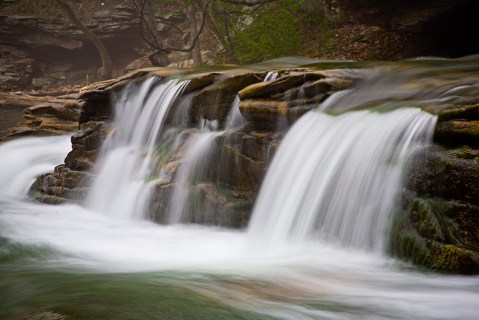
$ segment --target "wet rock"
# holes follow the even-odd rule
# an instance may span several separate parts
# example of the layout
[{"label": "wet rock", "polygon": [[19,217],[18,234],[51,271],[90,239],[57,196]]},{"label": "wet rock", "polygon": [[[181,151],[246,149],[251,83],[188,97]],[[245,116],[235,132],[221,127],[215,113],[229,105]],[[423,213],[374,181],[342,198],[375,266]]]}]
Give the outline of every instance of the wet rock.
[{"label": "wet rock", "polygon": [[207,73],[205,74],[195,74],[191,77],[186,76],[185,79],[189,80],[189,82],[187,86],[184,91],[184,95],[189,93],[203,88],[213,83],[220,75],[219,73]]},{"label": "wet rock", "polygon": [[200,91],[193,97],[192,106],[190,113],[190,118],[193,123],[197,123],[200,119],[217,120],[224,122],[231,107],[231,105],[239,90],[252,84],[262,81],[263,77],[263,74],[248,73],[244,74],[230,76],[225,75],[218,77],[214,83],[206,87]]},{"label": "wet rock", "polygon": [[275,126],[280,119],[287,113],[288,109],[288,102],[284,101],[266,100],[261,100],[257,99],[255,100],[249,100],[241,101],[239,107],[242,114],[245,118],[252,121],[256,123],[261,123],[264,127],[268,127]]},{"label": "wet rock", "polygon": [[437,142],[447,145],[456,146],[466,144],[470,145],[479,146],[479,120],[449,120],[447,121],[442,121],[437,124],[434,137]]},{"label": "wet rock", "polygon": [[411,191],[419,195],[430,196],[450,200],[464,201],[475,205],[479,205],[479,151],[465,146],[459,149],[447,150],[439,148],[433,148],[420,151],[415,157],[408,175],[406,178],[406,187]]},{"label": "wet rock", "polygon": [[[404,210],[396,215],[391,234],[391,252],[397,256],[428,268],[444,272],[471,274],[479,274],[479,150],[474,147],[464,145],[459,148],[447,149],[437,146],[417,152],[411,164],[409,172],[405,179]],[[457,117],[462,117],[465,113],[471,115],[471,109],[448,111],[448,115],[443,117],[439,123],[446,123]]]},{"label": "wet rock", "polygon": [[246,228],[253,205],[251,198],[243,198],[239,197],[229,189],[225,189],[213,184],[205,183],[201,183],[193,187],[192,194],[192,200],[189,205],[195,210],[187,210],[186,221],[202,224],[217,225],[232,228]]},{"label": "wet rock", "polygon": [[281,94],[287,90],[305,83],[309,81],[319,80],[325,77],[319,72],[312,72],[302,73],[292,72],[286,76],[280,77],[274,81],[266,82],[262,82],[246,87],[237,93],[241,100],[257,98],[269,98],[275,94]]},{"label": "wet rock", "polygon": [[474,105],[456,105],[445,108],[441,110],[438,114],[438,122],[441,122],[451,120],[479,120],[479,104]]},{"label": "wet rock", "polygon": [[251,122],[251,126],[258,130],[283,130],[289,126],[302,116],[302,115],[316,107],[327,97],[325,96],[321,96],[316,99],[298,99],[290,101],[263,100],[259,99],[241,101],[239,107],[242,115]]},{"label": "wet rock", "polygon": [[32,196],[37,200],[44,203],[53,204],[57,204],[69,202],[78,202],[83,200],[87,192],[87,186],[89,186],[93,178],[93,177],[89,172],[72,170],[65,165],[60,165],[55,168],[54,172],[44,174],[38,177],[31,189]]},{"label": "wet rock", "polygon": [[68,133],[78,130],[78,123],[80,115],[81,104],[74,100],[65,99],[67,100],[54,99],[55,102],[48,102],[37,105],[35,105],[24,110],[23,120],[18,125],[12,129],[10,133],[5,139],[10,139],[18,136],[35,135],[55,135]]},{"label": "wet rock", "polygon": [[414,197],[404,211],[396,215],[391,232],[391,252],[399,257],[413,262],[419,265],[441,272],[467,274],[479,274],[478,217],[479,207],[453,201],[446,201],[436,198],[424,198]]}]

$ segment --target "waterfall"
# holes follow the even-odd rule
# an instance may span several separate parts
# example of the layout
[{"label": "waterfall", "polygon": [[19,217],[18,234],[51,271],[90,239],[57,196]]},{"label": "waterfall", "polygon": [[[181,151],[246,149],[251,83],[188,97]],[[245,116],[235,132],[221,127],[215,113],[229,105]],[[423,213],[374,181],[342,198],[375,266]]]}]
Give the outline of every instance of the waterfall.
[{"label": "waterfall", "polygon": [[169,219],[170,223],[178,223],[182,222],[185,212],[185,207],[189,204],[190,188],[190,184],[196,177],[201,178],[205,168],[208,164],[208,157],[209,153],[212,148],[214,140],[217,135],[217,132],[201,132],[196,134],[187,142],[185,146],[187,149],[186,153],[183,157],[183,162],[179,168],[176,178],[176,183],[170,204],[171,211]]},{"label": "waterfall", "polygon": [[431,142],[436,117],[418,109],[405,108],[383,113],[372,111],[358,111],[346,113],[339,116],[332,116],[316,111],[311,112],[301,118],[288,133],[279,148],[268,171],[257,200],[250,223],[249,232],[254,242],[268,245],[279,244],[293,240],[299,241],[311,238],[318,238],[344,246],[367,250],[381,251],[385,244],[385,236],[390,215],[397,204],[403,172],[413,151]]},{"label": "waterfall", "polygon": [[238,127],[244,124],[244,119],[242,115],[241,114],[239,107],[240,100],[239,96],[236,96],[233,102],[228,116],[226,121],[225,128],[226,130],[230,130]]},{"label": "waterfall", "polygon": [[268,71],[265,76],[264,81],[265,82],[277,80],[275,79],[278,77],[278,73],[276,72],[275,72]]},{"label": "waterfall", "polygon": [[115,105],[115,111],[114,122],[116,126],[116,132],[107,138],[103,146],[97,168],[98,175],[91,188],[87,198],[87,206],[96,211],[109,215],[126,218],[137,217],[144,217],[146,208],[148,204],[149,186],[147,182],[154,169],[154,164],[156,145],[167,116],[168,112],[176,99],[188,82],[178,82],[174,80],[158,83],[158,78],[153,77],[143,82],[140,86],[131,85],[123,90]]},{"label": "waterfall", "polygon": [[193,208],[190,208],[192,198],[192,184],[205,178],[207,170],[211,168],[211,155],[215,150],[221,152],[227,139],[215,146],[215,139],[228,131],[234,130],[244,124],[244,119],[240,112],[239,108],[240,98],[236,96],[231,105],[230,111],[226,118],[224,130],[219,130],[218,120],[212,120],[200,119],[199,126],[199,132],[193,134],[185,144],[184,149],[186,150],[182,158],[182,163],[177,171],[176,178],[176,183],[170,201],[169,223],[178,223],[195,220],[193,215],[198,214]]}]

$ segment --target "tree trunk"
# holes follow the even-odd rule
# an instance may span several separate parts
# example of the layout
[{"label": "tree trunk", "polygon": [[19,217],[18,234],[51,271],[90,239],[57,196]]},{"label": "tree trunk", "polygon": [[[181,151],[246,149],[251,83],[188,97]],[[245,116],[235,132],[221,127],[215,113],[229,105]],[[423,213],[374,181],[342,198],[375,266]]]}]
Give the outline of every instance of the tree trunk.
[{"label": "tree trunk", "polygon": [[[192,5],[188,9],[187,13],[188,19],[190,23],[190,36],[192,42],[197,35],[198,31],[196,19],[196,12]],[[196,41],[196,42],[192,50],[192,54],[193,62],[194,66],[201,66],[202,64],[201,52],[200,45],[200,41]]]},{"label": "tree trunk", "polygon": [[92,42],[95,46],[100,54],[102,65],[98,73],[101,79],[101,80],[108,79],[112,77],[112,61],[110,56],[105,46],[101,40],[80,21],[76,16],[74,12],[70,6],[66,2],[62,0],[56,0],[57,3],[64,9],[68,16],[71,22],[77,26],[85,34],[86,38]]}]

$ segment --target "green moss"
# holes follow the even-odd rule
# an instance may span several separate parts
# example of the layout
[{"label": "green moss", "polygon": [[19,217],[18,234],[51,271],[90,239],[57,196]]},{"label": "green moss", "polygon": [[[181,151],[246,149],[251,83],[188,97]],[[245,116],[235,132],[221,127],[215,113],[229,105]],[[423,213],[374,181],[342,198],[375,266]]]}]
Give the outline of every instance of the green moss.
[{"label": "green moss", "polygon": [[462,159],[475,160],[479,160],[479,152],[478,152],[470,147],[465,145],[464,145],[457,148],[447,150],[446,152],[450,155],[455,158]]},{"label": "green moss", "polygon": [[154,173],[150,175],[145,179],[145,183],[147,183],[158,179],[159,177],[160,176],[156,173]]},{"label": "green moss", "polygon": [[445,200],[433,198],[421,198],[417,197],[412,199],[408,210],[400,212],[394,215],[391,231],[390,244],[390,252],[394,255],[400,258],[435,271],[451,273],[468,274],[474,274],[479,272],[479,253],[462,247],[453,236],[448,222],[445,216],[450,208],[450,204]]},{"label": "green moss", "polygon": [[302,42],[302,35],[301,28],[297,14],[301,4],[302,3],[294,0],[279,0],[258,9],[252,14],[239,19],[237,25],[232,32],[231,38],[235,48],[237,60],[241,63],[248,63],[262,61],[278,57],[296,54]]},{"label": "green moss", "polygon": [[446,240],[441,227],[441,225],[436,217],[434,205],[430,201],[416,197],[413,201],[410,211],[411,218],[416,226],[416,229],[421,236],[427,239],[442,241]]},{"label": "green moss", "polygon": [[434,257],[431,267],[434,269],[442,271],[447,271],[453,269],[457,269],[458,265],[458,248],[453,245],[449,244],[447,245],[437,246],[432,253]]},{"label": "green moss", "polygon": [[416,230],[412,229],[405,213],[402,212],[395,215],[391,229],[390,240],[391,238],[390,247],[390,252],[394,255],[405,260],[414,262],[421,265],[426,259],[428,252],[427,246],[425,240],[418,234]]}]

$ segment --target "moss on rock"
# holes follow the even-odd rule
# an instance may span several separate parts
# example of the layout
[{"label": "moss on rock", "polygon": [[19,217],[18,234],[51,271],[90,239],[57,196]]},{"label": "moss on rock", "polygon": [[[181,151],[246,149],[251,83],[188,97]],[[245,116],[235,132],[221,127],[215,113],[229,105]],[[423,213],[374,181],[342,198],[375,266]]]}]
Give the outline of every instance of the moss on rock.
[{"label": "moss on rock", "polygon": [[[456,237],[455,233],[463,228],[446,214],[454,212],[455,204],[442,199],[424,198],[414,197],[406,210],[395,215],[391,231],[390,251],[396,256],[433,270],[449,273],[470,274],[479,274],[479,247],[473,242],[464,241],[464,237]],[[475,237],[477,242],[478,233]]]}]

